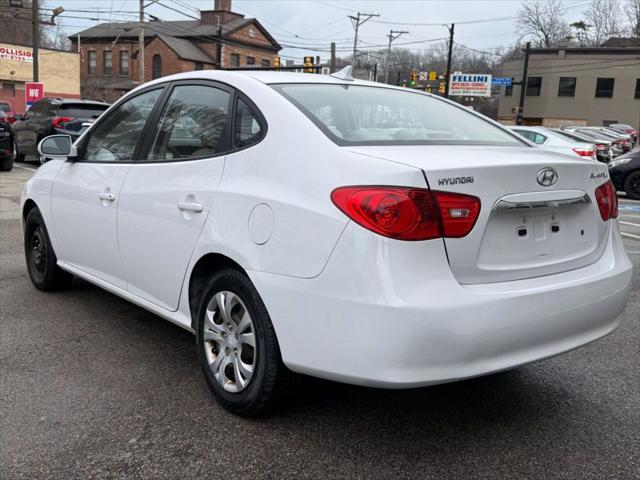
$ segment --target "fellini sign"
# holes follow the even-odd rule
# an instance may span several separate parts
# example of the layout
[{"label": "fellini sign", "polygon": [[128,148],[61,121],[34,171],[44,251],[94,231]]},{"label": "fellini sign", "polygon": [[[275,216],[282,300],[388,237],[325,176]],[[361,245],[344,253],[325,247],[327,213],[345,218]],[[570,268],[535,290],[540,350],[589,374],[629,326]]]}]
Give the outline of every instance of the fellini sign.
[{"label": "fellini sign", "polygon": [[449,95],[454,96],[474,96],[487,97],[491,96],[492,75],[488,74],[470,74],[455,72],[451,77],[449,91]]},{"label": "fellini sign", "polygon": [[18,49],[16,48],[0,46],[0,60],[9,60],[21,62],[32,63],[33,61],[33,55],[31,50]]}]

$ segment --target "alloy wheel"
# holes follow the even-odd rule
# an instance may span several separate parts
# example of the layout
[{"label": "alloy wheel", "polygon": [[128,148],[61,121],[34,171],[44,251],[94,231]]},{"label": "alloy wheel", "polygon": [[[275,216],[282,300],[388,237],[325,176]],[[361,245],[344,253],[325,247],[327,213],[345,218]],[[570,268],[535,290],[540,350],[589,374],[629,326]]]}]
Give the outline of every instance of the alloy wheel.
[{"label": "alloy wheel", "polygon": [[247,388],[254,374],[257,358],[255,331],[252,319],[245,305],[237,295],[228,291],[223,291],[215,294],[207,306],[205,313],[203,336],[204,346],[207,362],[215,379],[226,392],[237,393]]}]

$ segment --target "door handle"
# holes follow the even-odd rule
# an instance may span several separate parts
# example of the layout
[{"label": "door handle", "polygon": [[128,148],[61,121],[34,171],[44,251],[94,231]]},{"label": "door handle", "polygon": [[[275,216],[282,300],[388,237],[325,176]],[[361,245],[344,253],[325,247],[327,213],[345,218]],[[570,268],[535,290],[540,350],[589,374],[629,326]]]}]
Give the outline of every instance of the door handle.
[{"label": "door handle", "polygon": [[116,198],[114,194],[110,192],[101,192],[103,193],[99,193],[98,196],[99,199],[111,202],[115,200],[115,198]]},{"label": "door handle", "polygon": [[178,207],[181,211],[190,211],[198,213],[203,211],[203,206],[201,203],[195,202],[179,202],[178,205],[177,203]]}]

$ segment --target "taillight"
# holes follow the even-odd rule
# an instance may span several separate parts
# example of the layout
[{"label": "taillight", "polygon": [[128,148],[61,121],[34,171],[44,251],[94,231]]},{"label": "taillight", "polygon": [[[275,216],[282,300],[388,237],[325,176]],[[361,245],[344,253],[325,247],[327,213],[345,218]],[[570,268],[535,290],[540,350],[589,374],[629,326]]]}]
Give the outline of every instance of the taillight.
[{"label": "taillight", "polygon": [[607,145],[605,144],[596,144],[596,149],[599,150],[605,150],[607,149]]},{"label": "taillight", "polygon": [[590,149],[578,148],[573,148],[572,150],[578,155],[584,157],[593,157],[594,155],[594,151]]},{"label": "taillight", "polygon": [[463,237],[471,231],[478,217],[480,209],[480,200],[476,197],[461,194],[406,187],[380,186],[348,186],[335,189],[331,195],[332,202],[352,220],[371,231],[390,238],[415,241],[446,237]]},{"label": "taillight", "polygon": [[617,193],[613,184],[610,180],[600,186],[595,191],[595,195],[602,220],[614,219],[618,217],[618,204]]},{"label": "taillight", "polygon": [[74,120],[74,117],[61,116],[63,117],[55,116],[52,122],[52,126],[55,128],[62,128],[64,123],[66,123],[70,122]]}]

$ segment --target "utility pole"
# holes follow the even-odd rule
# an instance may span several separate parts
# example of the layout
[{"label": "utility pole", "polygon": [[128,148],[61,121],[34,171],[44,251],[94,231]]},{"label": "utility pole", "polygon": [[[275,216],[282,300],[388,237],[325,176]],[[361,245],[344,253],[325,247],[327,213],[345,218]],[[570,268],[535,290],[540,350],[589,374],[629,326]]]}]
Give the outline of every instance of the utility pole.
[{"label": "utility pole", "polygon": [[145,68],[144,45],[145,38],[144,29],[144,0],[139,0],[139,37],[138,41],[139,45],[138,53],[139,73],[139,80],[140,84],[144,83],[145,79]]},{"label": "utility pole", "polygon": [[388,49],[385,66],[385,75],[384,84],[388,83],[389,77],[389,68],[392,42],[404,34],[408,34],[408,31],[398,31],[390,30],[390,34],[388,35],[389,41],[388,45]]},{"label": "utility pole", "polygon": [[353,57],[353,66],[355,66],[356,58],[358,37],[358,33],[359,27],[374,17],[379,17],[379,14],[373,14],[357,12],[357,16],[349,16],[352,22],[355,32],[354,38]]},{"label": "utility pole", "polygon": [[452,23],[450,27],[447,27],[450,35],[448,49],[448,54],[446,75],[445,84],[445,95],[444,93],[445,98],[449,98],[449,90],[450,80],[452,61],[453,50],[454,32],[455,24]]},{"label": "utility pole", "polygon": [[331,42],[331,47],[330,68],[330,72],[331,74],[335,72],[336,70],[336,44],[335,42]]},{"label": "utility pole", "polygon": [[39,80],[39,11],[39,4],[38,0],[32,0],[32,46],[33,68],[33,82],[38,82]]},{"label": "utility pole", "polygon": [[526,91],[527,84],[528,66],[529,58],[530,42],[527,41],[525,49],[524,64],[522,78],[519,83],[520,87],[520,92],[519,105],[516,120],[517,125],[522,125],[523,117],[523,113]]}]

